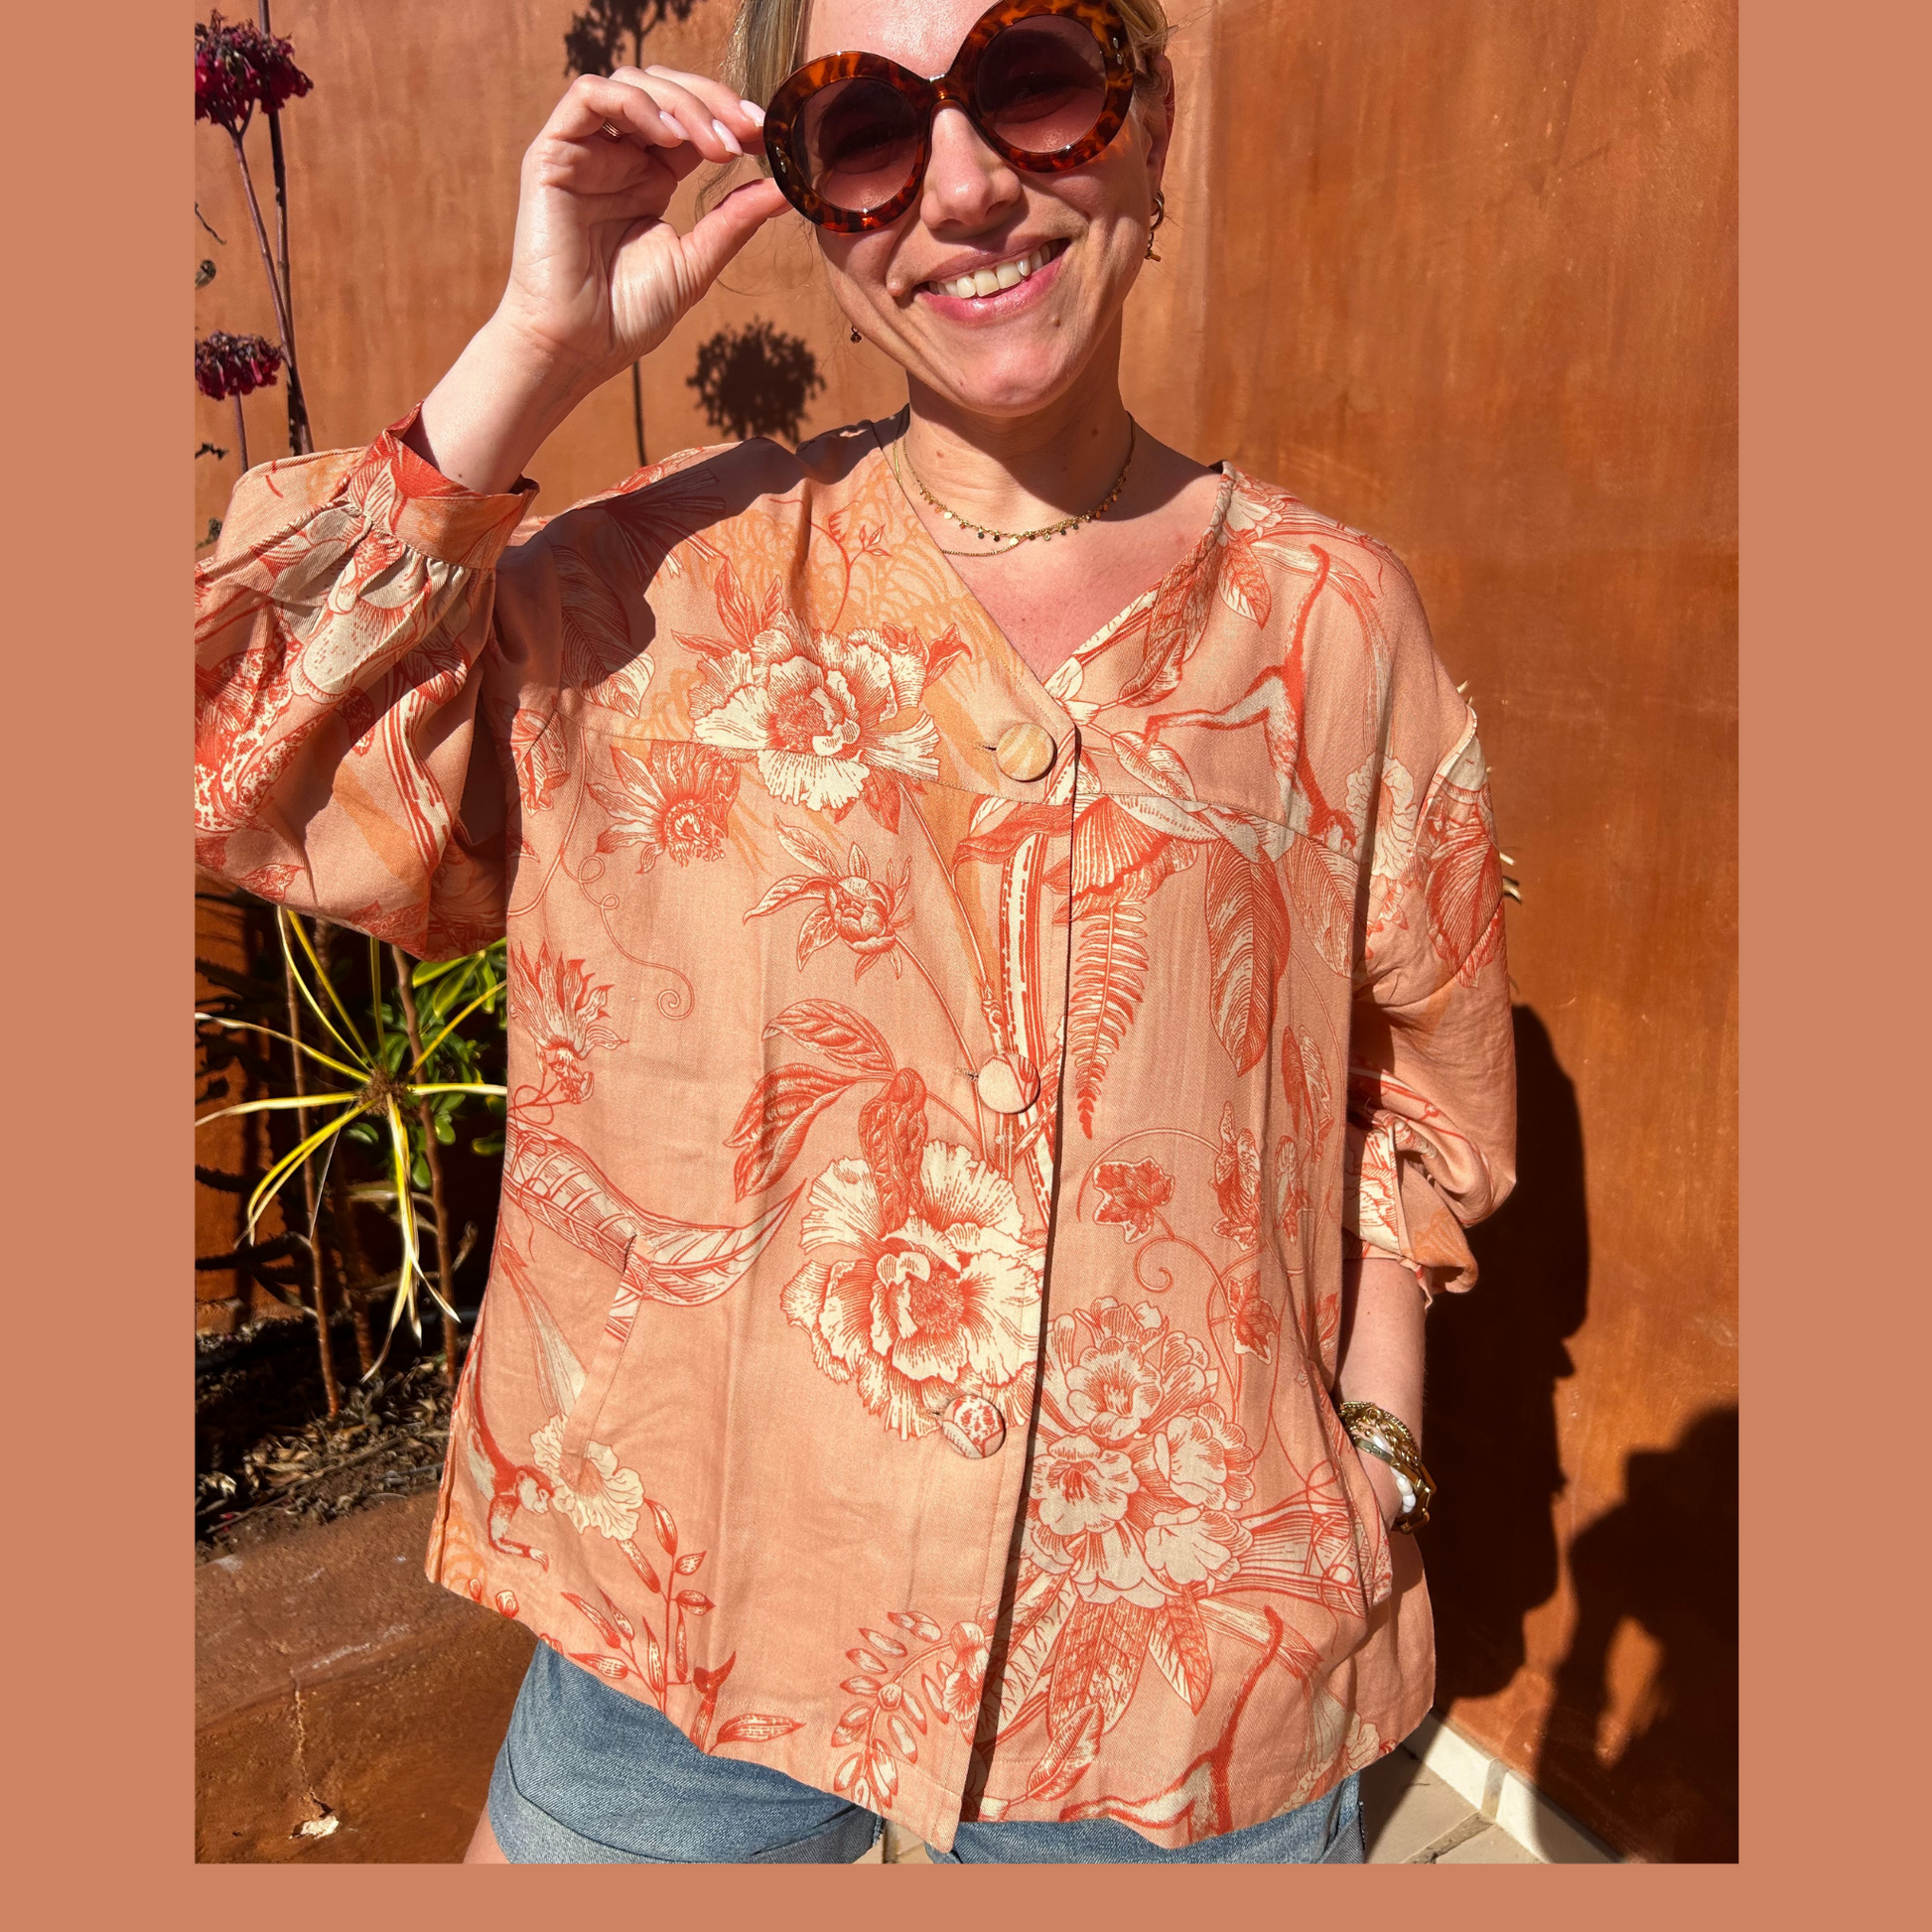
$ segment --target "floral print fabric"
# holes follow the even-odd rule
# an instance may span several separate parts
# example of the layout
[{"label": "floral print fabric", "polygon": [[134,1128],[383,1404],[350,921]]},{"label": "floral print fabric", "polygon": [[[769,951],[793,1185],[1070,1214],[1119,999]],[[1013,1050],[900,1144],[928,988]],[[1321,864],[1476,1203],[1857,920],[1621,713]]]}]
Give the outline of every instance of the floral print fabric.
[{"label": "floral print fabric", "polygon": [[[788,454],[765,442],[683,454],[547,522],[526,516],[532,484],[493,498],[465,492],[404,447],[408,418],[363,450],[277,461],[247,475],[199,582],[199,861],[248,890],[436,957],[509,936],[510,1099],[499,1234],[454,1424],[428,1572],[665,1713],[706,1749],[735,1751],[888,1814],[944,1850],[959,1819],[1116,1818],[1171,1846],[1241,1827],[1315,1797],[1413,1728],[1434,1688],[1428,1599],[1412,1547],[1394,1550],[1332,1400],[1344,1254],[1399,1255],[1436,1291],[1474,1280],[1463,1231],[1509,1189],[1514,1102],[1499,872],[1474,719],[1435,655],[1410,578],[1382,547],[1231,469],[1199,544],[1042,684],[966,590],[899,495],[884,451],[897,424],[858,425]],[[1010,775],[996,748],[1021,723],[1053,747],[1043,777]]]}]

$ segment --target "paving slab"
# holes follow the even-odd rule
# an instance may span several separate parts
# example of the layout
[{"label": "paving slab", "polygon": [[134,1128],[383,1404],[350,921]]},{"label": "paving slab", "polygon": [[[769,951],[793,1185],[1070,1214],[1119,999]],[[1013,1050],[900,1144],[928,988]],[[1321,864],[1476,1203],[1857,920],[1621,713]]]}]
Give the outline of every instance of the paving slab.
[{"label": "paving slab", "polygon": [[1427,1862],[1430,1852],[1477,1815],[1474,1805],[1400,1746],[1363,1771],[1361,1785],[1368,1850],[1368,1863]]},{"label": "paving slab", "polygon": [[1491,1825],[1435,1856],[1433,1863],[1539,1863],[1544,1862],[1534,1853],[1522,1846],[1498,1826]]}]

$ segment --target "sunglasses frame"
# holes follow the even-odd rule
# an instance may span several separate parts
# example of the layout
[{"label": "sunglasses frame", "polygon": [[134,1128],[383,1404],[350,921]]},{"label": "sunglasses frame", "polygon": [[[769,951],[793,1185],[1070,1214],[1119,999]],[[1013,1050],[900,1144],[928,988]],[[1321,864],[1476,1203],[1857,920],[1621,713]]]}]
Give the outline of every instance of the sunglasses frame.
[{"label": "sunglasses frame", "polygon": [[[778,87],[767,107],[762,133],[772,177],[790,204],[813,224],[839,233],[868,233],[892,225],[917,198],[930,160],[932,123],[942,105],[958,107],[984,142],[1017,169],[1039,174],[1061,173],[1082,166],[1104,152],[1125,124],[1138,76],[1125,24],[1108,0],[1001,0],[974,23],[946,73],[923,78],[885,57],[864,51],[828,55],[797,69]],[[988,45],[1005,29],[1039,16],[1062,16],[1088,27],[1102,51],[1106,89],[1100,114],[1089,134],[1067,147],[1045,153],[1012,147],[983,124],[973,102],[973,86],[978,65]],[[841,208],[821,199],[805,182],[791,149],[805,102],[832,82],[862,75],[877,79],[914,104],[922,116],[915,159],[903,188],[888,201],[864,212]]]}]

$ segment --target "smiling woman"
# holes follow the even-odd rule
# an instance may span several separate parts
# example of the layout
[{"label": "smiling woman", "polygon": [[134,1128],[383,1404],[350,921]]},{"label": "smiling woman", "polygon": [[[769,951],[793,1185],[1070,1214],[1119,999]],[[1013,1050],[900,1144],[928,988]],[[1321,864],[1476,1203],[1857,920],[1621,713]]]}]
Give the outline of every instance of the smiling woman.
[{"label": "smiling woman", "polygon": [[[1415,1728],[1432,1700],[1433,1635],[1411,1528],[1431,1494],[1418,1444],[1425,1305],[1475,1278],[1463,1231],[1510,1188],[1514,1114],[1500,881],[1476,732],[1397,559],[1275,485],[1170,448],[1134,424],[1119,390],[1122,314],[1149,257],[1177,111],[1163,15],[1147,0],[749,0],[728,78],[635,67],[574,80],[524,156],[512,267],[499,305],[427,398],[366,448],[276,462],[244,478],[200,582],[200,862],[240,885],[434,958],[500,938],[584,1009],[581,1079],[558,1073],[559,1019],[512,1003],[502,1213],[485,1305],[458,1398],[429,1574],[542,1634],[470,1856],[480,1862],[839,1861],[862,1854],[890,1817],[952,1862],[1359,1862],[1358,1771]],[[802,218],[844,315],[904,371],[905,408],[788,450],[759,439],[682,453],[532,528],[523,463],[596,387],[662,344],[754,231]],[[665,210],[691,171],[751,154],[769,168],[679,232]]]}]

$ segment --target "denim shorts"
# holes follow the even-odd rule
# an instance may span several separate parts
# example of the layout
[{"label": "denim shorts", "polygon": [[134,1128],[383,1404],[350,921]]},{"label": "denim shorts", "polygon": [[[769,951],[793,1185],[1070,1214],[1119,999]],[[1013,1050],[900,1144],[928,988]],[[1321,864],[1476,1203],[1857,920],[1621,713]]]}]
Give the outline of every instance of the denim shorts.
[{"label": "denim shorts", "polygon": [[[884,1829],[880,1816],[764,1766],[701,1752],[661,1714],[539,1644],[523,1681],[492,1775],[487,1810],[496,1841],[509,1863],[853,1863],[868,1853]],[[934,1863],[1363,1863],[1365,1847],[1357,1777],[1350,1775],[1322,1798],[1268,1820],[1173,1852],[1111,1819],[1061,1822],[961,1822],[952,1852],[932,1855]]]}]

